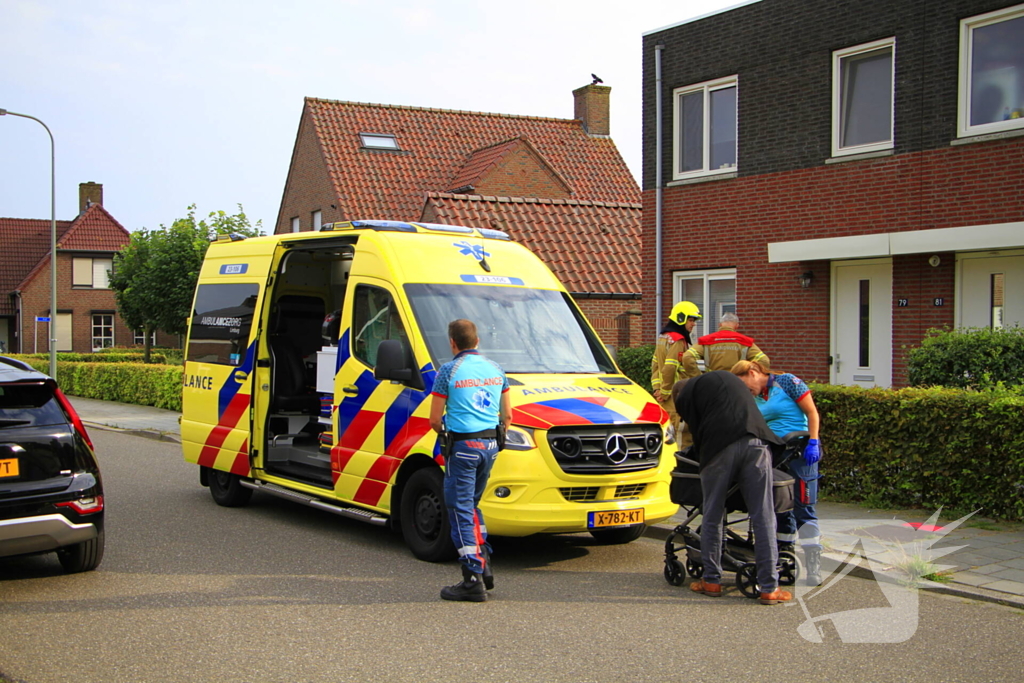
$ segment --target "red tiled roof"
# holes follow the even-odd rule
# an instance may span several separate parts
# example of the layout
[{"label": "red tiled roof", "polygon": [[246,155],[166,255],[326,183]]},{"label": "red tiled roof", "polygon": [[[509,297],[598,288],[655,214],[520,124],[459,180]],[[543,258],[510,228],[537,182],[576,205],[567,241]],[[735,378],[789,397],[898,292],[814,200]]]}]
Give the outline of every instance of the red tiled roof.
[{"label": "red tiled roof", "polygon": [[[50,249],[50,219],[37,219],[0,218],[0,250],[4,264],[0,268],[0,315],[13,315],[15,311],[10,294],[24,285],[26,281],[48,262]],[[63,250],[115,252],[129,240],[128,233],[101,205],[95,204],[84,214],[71,221],[56,221],[58,248]]]},{"label": "red tiled roof", "polygon": [[[580,121],[575,120],[335,101],[307,98],[304,116],[309,115],[345,219],[374,218],[409,220],[419,218],[425,193],[454,188],[453,181],[464,172],[472,153],[513,138],[525,138],[537,153],[573,191],[573,197],[585,201],[640,202],[640,191],[611,138],[587,136]],[[401,151],[362,149],[359,133],[394,134]],[[482,155],[473,164],[483,164],[487,159]]]},{"label": "red tiled roof", "polygon": [[74,220],[66,234],[59,241],[58,247],[63,250],[72,251],[118,251],[130,241],[130,233],[100,204],[92,204],[85,213]]},{"label": "red tiled roof", "polygon": [[440,193],[427,193],[422,219],[439,223],[492,228],[508,232],[512,239],[526,246],[543,259],[570,292],[635,294],[641,292],[641,261],[640,257],[641,205],[637,203],[583,201],[571,199],[528,199]]},{"label": "red tiled roof", "polygon": [[480,178],[484,176],[489,169],[497,164],[507,153],[521,144],[521,138],[517,138],[479,149],[471,153],[468,160],[453,179],[449,181],[447,191],[451,192],[463,187],[477,185]]}]

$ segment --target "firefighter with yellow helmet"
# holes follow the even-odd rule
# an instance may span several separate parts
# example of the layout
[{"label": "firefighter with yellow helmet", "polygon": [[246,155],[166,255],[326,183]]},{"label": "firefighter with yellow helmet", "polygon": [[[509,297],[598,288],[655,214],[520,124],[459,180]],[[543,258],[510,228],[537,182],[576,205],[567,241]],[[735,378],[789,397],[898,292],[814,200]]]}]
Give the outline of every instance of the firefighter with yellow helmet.
[{"label": "firefighter with yellow helmet", "polygon": [[684,377],[682,370],[684,355],[692,343],[690,334],[694,326],[701,316],[698,306],[690,301],[681,301],[672,308],[669,317],[658,338],[652,360],[652,374],[651,383],[654,396],[671,417],[672,431],[681,447],[689,445],[690,439],[689,434],[681,434],[679,428],[679,417],[671,399],[671,390],[676,382]]}]

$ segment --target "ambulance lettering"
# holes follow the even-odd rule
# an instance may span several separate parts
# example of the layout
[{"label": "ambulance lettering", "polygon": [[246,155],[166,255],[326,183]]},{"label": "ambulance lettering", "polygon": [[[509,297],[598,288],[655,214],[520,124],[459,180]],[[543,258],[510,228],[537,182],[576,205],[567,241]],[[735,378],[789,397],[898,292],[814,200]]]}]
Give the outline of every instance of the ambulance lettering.
[{"label": "ambulance lettering", "polygon": [[183,387],[188,388],[195,388],[205,390],[213,390],[213,376],[202,376],[189,374],[184,377],[183,382]]}]

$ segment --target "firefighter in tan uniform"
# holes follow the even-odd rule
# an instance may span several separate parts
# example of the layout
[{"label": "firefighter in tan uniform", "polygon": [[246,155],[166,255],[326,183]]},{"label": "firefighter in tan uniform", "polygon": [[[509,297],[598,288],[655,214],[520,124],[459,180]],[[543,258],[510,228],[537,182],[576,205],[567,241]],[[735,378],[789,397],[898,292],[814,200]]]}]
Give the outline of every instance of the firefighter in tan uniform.
[{"label": "firefighter in tan uniform", "polygon": [[671,398],[672,388],[676,382],[684,377],[682,366],[685,354],[691,343],[690,333],[696,323],[701,317],[698,306],[688,301],[682,301],[675,305],[656,343],[654,355],[652,359],[652,374],[651,383],[654,396],[662,407],[669,413],[671,421],[671,430],[668,441],[670,444],[674,438],[681,449],[692,443],[689,433],[679,433],[679,417]]},{"label": "firefighter in tan uniform", "polygon": [[740,359],[756,362],[768,369],[770,359],[754,343],[752,338],[737,332],[739,321],[734,313],[724,313],[720,321],[719,330],[711,334],[700,337],[697,344],[690,346],[684,354],[681,372],[685,377],[695,377],[702,374],[697,362],[703,358],[705,371],[730,370]]}]

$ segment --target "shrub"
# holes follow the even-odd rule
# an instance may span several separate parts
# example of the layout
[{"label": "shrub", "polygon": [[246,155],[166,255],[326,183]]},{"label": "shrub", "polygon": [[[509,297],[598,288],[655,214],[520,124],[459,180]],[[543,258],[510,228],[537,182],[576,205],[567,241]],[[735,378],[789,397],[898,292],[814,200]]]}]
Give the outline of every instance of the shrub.
[{"label": "shrub", "polygon": [[915,386],[938,385],[952,387],[984,389],[994,387],[1001,382],[1008,386],[1024,384],[1024,328],[1014,327],[1004,329],[972,328],[961,330],[930,330],[919,347],[910,350],[907,357],[909,383]]},{"label": "shrub", "polygon": [[815,400],[822,418],[821,436],[825,452],[821,466],[821,491],[844,501],[883,500],[895,507],[983,509],[987,516],[1024,520],[1024,390],[1002,388],[984,392],[936,387],[892,390],[826,385],[813,386]]},{"label": "shrub", "polygon": [[617,357],[618,364],[623,373],[647,391],[652,392],[651,379],[651,364],[654,351],[654,345],[637,346],[618,350]]},{"label": "shrub", "polygon": [[[77,396],[142,405],[150,405],[160,408],[181,411],[182,378],[183,368],[179,366],[133,363],[117,363],[71,362],[58,362],[57,379],[64,393]],[[48,359],[25,359],[29,364],[44,373],[48,372]]]}]

